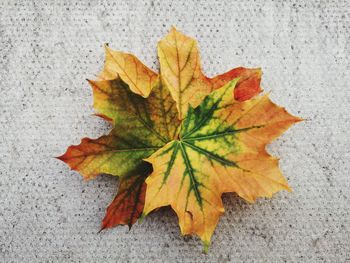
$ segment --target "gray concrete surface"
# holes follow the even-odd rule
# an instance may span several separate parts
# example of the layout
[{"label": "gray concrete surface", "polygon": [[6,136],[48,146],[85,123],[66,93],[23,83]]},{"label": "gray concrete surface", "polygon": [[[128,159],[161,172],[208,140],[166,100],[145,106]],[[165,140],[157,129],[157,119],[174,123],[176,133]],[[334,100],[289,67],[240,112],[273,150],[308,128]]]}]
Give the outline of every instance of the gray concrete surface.
[{"label": "gray concrete surface", "polygon": [[[349,173],[350,141],[350,87],[350,1],[231,1],[227,0],[192,2],[186,1],[25,1],[0,0],[0,258],[0,262],[201,262],[350,262],[350,177]],[[93,116],[91,91],[84,78],[93,78],[103,65],[103,43],[108,42],[112,48],[132,52],[153,68],[157,68],[155,45],[158,40],[165,35],[171,25],[197,38],[201,49],[204,70],[210,76],[240,65],[264,68],[263,87],[270,92],[274,101],[285,106],[293,113],[306,118],[306,122],[297,125],[269,147],[271,153],[281,158],[281,168],[295,191],[291,194],[282,191],[270,200],[262,199],[251,206],[234,195],[224,195],[226,213],[222,218],[213,237],[211,249],[207,255],[203,254],[200,241],[194,237],[181,237],[174,212],[163,210],[151,215],[129,232],[125,226],[97,234],[105,208],[114,196],[118,182],[116,178],[103,176],[94,181],[84,182],[81,177],[53,157],[62,154],[69,145],[78,143],[83,136],[96,137],[109,130],[107,124]]]}]

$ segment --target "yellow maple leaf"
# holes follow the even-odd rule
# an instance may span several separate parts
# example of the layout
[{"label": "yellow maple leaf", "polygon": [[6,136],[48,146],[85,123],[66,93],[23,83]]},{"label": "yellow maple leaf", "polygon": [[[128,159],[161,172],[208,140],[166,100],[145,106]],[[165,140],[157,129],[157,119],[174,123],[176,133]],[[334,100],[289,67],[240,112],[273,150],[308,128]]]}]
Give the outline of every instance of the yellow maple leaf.
[{"label": "yellow maple leaf", "polygon": [[198,234],[207,248],[211,237],[220,217],[224,210],[221,199],[222,192],[235,192],[249,202],[254,202],[257,197],[270,197],[279,190],[291,190],[278,167],[278,160],[268,154],[265,150],[265,145],[278,136],[294,123],[301,120],[291,115],[284,109],[271,102],[267,95],[242,102],[233,99],[232,94],[237,81],[234,80],[207,96],[197,108],[190,107],[186,117],[183,121],[178,140],[171,141],[164,147],[153,154],[145,160],[152,164],[154,171],[146,180],[147,186],[144,215],[159,207],[170,205],[177,214],[182,234]]}]

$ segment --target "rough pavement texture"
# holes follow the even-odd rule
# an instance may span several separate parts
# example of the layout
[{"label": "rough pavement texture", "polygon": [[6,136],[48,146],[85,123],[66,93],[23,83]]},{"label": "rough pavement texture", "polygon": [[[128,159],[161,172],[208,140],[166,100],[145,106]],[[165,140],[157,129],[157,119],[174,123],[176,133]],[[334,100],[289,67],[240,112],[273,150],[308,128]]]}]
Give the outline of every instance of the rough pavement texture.
[{"label": "rough pavement texture", "polygon": [[[284,2],[280,1],[161,1],[24,1],[0,0],[0,239],[0,262],[135,262],[194,261],[274,262],[350,262],[350,115],[350,2],[345,0]],[[181,237],[174,213],[165,209],[151,215],[129,232],[125,226],[97,234],[105,209],[115,194],[118,182],[116,178],[102,176],[94,181],[84,182],[78,174],[53,157],[62,154],[68,145],[80,143],[80,138],[87,136],[95,138],[108,130],[106,123],[93,116],[91,91],[84,78],[93,78],[103,65],[103,44],[108,42],[112,48],[132,52],[153,68],[157,68],[155,45],[158,40],[166,34],[171,25],[198,39],[205,72],[214,75],[240,65],[263,68],[263,86],[271,95],[274,101],[308,120],[295,126],[268,148],[271,153],[281,158],[281,168],[295,191],[291,194],[282,191],[270,200],[261,199],[255,204],[248,204],[234,195],[224,195],[226,211],[213,237],[211,249],[207,255],[202,253],[202,246],[197,237]]]}]

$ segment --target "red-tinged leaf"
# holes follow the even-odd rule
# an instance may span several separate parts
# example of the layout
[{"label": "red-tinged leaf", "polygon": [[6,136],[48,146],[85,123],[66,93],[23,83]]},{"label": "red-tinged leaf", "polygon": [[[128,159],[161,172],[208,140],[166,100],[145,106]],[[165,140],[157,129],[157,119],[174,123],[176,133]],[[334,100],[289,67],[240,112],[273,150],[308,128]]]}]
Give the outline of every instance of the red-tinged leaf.
[{"label": "red-tinged leaf", "polygon": [[262,72],[260,68],[252,69],[240,67],[231,70],[223,74],[217,76],[211,79],[211,82],[213,86],[213,89],[217,89],[223,86],[228,82],[236,78],[239,78],[237,85],[234,91],[234,96],[235,100],[239,101],[243,101],[248,100],[259,94],[262,91],[260,85]]},{"label": "red-tinged leaf", "polygon": [[[96,139],[84,138],[79,145],[73,145],[68,148],[65,154],[57,158],[65,162],[73,170],[77,171],[86,179],[92,179],[101,174],[106,174],[118,176],[124,176],[132,171],[143,162],[142,160],[161,147],[151,144],[143,138],[129,138],[115,129],[113,129],[109,134]],[[152,137],[149,135],[148,139]]]},{"label": "red-tinged leaf", "polygon": [[144,206],[146,187],[145,179],[152,171],[152,166],[148,163],[142,163],[139,168],[128,175],[120,178],[120,182],[117,194],[112,203],[108,206],[105,217],[102,222],[101,230],[114,227],[118,225],[129,225],[129,230],[134,223],[135,223],[142,213]]}]

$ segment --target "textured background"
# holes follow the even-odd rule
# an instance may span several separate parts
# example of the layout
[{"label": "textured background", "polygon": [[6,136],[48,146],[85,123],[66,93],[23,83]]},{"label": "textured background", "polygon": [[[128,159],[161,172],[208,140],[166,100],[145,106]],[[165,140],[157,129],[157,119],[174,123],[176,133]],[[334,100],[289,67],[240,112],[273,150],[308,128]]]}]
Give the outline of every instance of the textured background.
[{"label": "textured background", "polygon": [[[211,1],[201,2],[179,1],[84,1],[24,1],[0,0],[0,240],[0,262],[107,262],[170,261],[299,262],[350,262],[350,121],[349,116],[350,104],[350,1],[304,1],[292,2],[272,1]],[[262,199],[251,206],[234,195],[224,195],[226,211],[215,232],[209,254],[203,254],[200,241],[195,237],[181,237],[174,212],[163,210],[151,215],[129,232],[125,226],[97,234],[105,208],[113,198],[118,182],[116,178],[103,176],[94,181],[84,182],[80,176],[52,157],[62,154],[69,145],[79,143],[80,138],[87,136],[95,138],[108,130],[107,124],[93,116],[91,91],[84,78],[93,78],[103,65],[103,43],[108,42],[112,48],[132,52],[152,68],[157,69],[155,45],[158,40],[166,34],[171,25],[198,39],[205,72],[210,76],[240,65],[263,68],[263,87],[270,92],[273,100],[308,121],[295,126],[268,148],[271,153],[281,158],[281,168],[295,191],[291,194],[282,191],[270,200]]]}]

